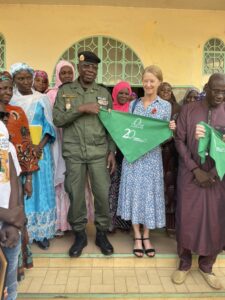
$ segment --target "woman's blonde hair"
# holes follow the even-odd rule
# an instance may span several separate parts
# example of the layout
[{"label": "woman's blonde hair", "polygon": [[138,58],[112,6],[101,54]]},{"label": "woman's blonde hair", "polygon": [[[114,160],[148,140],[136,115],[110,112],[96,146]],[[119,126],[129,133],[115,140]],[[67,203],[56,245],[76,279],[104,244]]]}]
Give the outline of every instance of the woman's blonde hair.
[{"label": "woman's blonde hair", "polygon": [[155,76],[157,77],[160,82],[163,82],[163,76],[162,71],[158,66],[154,65],[149,65],[151,66],[146,67],[143,72],[142,75],[142,80],[144,76],[147,73],[151,73]]}]

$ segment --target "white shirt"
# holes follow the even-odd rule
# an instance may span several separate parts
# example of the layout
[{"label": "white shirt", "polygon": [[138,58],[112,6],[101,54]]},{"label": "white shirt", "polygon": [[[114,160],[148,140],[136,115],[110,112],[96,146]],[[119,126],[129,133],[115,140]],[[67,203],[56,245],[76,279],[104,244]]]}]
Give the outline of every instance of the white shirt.
[{"label": "white shirt", "polygon": [[[21,169],[18,160],[15,147],[14,147],[12,143],[9,142],[9,136],[8,131],[6,127],[2,121],[0,121],[0,196],[1,194],[0,201],[0,207],[4,208],[8,208],[9,206],[9,201],[11,192],[10,179],[9,157],[9,153],[11,153],[16,171],[17,172],[17,176],[19,176]],[[1,229],[2,222],[0,222],[0,227]]]}]

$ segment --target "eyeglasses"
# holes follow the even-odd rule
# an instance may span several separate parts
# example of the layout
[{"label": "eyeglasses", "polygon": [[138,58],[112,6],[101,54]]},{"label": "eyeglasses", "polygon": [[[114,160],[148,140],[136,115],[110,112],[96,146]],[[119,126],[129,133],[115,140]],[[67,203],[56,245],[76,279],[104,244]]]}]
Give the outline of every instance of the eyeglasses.
[{"label": "eyeglasses", "polygon": [[213,89],[209,87],[208,88],[216,95],[220,95],[221,93],[224,97],[225,95],[225,90]]},{"label": "eyeglasses", "polygon": [[9,118],[10,114],[9,112],[4,112],[0,111],[0,120],[3,120],[5,118]]}]

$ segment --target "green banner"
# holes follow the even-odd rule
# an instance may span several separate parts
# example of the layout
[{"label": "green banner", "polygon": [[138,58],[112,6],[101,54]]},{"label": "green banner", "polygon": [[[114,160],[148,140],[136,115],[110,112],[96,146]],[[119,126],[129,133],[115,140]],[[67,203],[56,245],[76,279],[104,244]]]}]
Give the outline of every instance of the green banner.
[{"label": "green banner", "polygon": [[113,110],[108,111],[101,109],[99,115],[101,121],[127,160],[129,162],[133,162],[171,137],[172,137],[172,132],[169,128],[169,122],[148,117],[145,117]]},{"label": "green banner", "polygon": [[206,131],[205,137],[199,139],[198,152],[198,153],[201,158],[201,164],[205,163],[206,157],[208,154],[215,162],[215,164],[217,172],[221,180],[222,180],[225,173],[225,143],[222,139],[222,134],[204,122],[200,122],[199,124],[204,126]]}]

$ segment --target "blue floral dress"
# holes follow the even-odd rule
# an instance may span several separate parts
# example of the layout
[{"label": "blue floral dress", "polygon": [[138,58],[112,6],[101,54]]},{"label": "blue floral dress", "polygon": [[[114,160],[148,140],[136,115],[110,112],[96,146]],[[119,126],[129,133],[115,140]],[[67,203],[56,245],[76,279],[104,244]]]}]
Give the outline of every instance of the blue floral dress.
[{"label": "blue floral dress", "polygon": [[[126,220],[131,220],[133,224],[142,224],[149,229],[161,228],[165,226],[165,204],[164,193],[163,170],[161,150],[161,146],[158,146],[131,164],[124,158],[122,167],[122,171],[119,194],[117,214]],[[171,106],[169,102],[163,100],[159,97],[158,97],[145,109],[141,100],[136,105],[133,113],[135,114],[169,121],[171,116]],[[132,111],[133,102],[131,102],[129,111]]]}]

